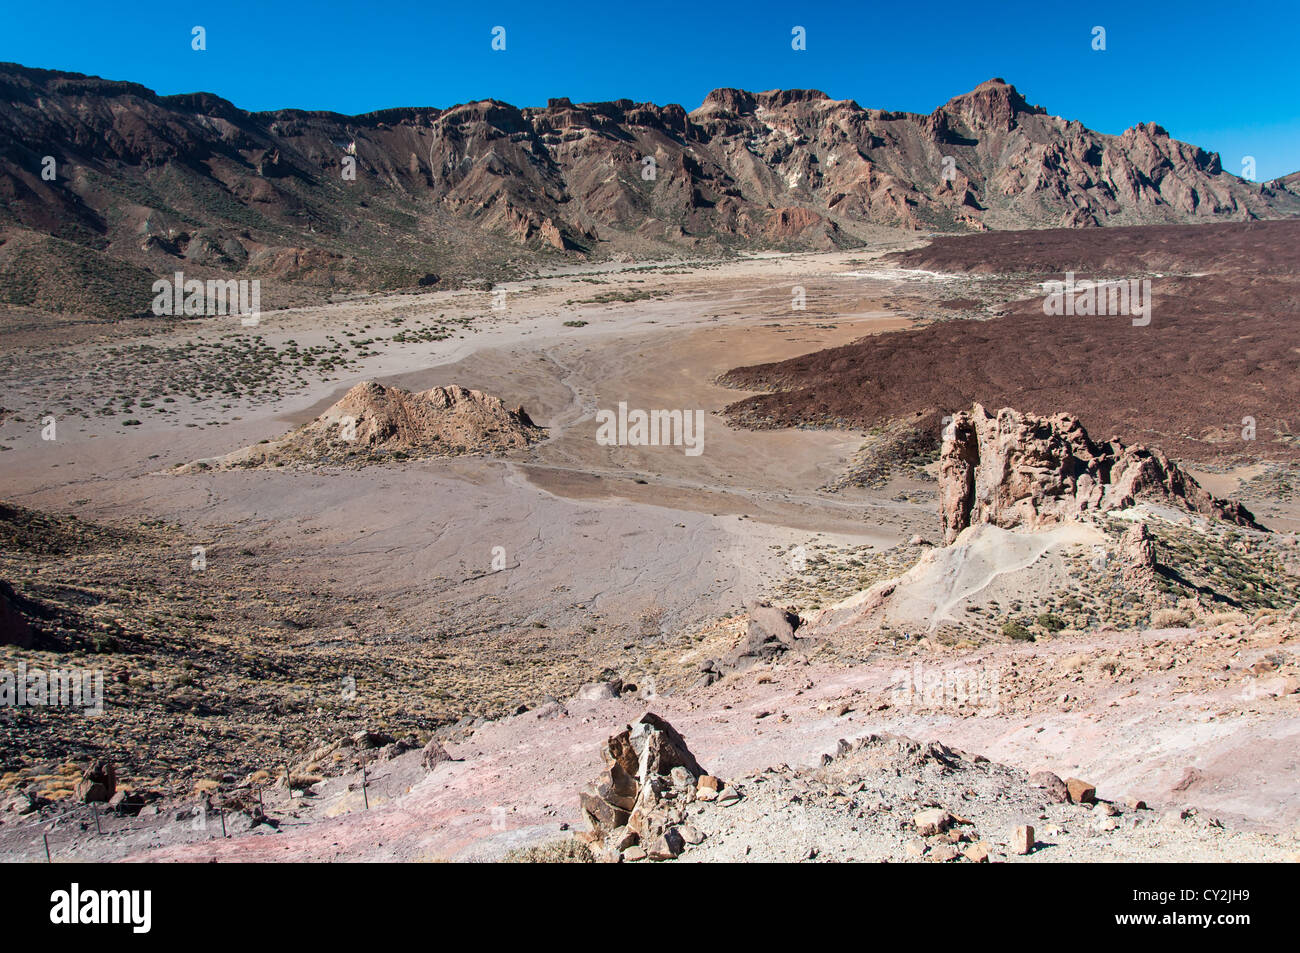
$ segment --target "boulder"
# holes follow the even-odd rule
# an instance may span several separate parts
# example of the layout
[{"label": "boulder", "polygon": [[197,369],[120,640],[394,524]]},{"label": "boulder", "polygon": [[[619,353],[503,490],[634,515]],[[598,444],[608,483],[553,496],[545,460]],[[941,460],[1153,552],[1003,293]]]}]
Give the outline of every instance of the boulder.
[{"label": "boulder", "polygon": [[674,859],[682,853],[686,845],[683,837],[677,827],[669,827],[653,841],[648,849],[648,854],[651,860],[665,860]]},{"label": "boulder", "polygon": [[609,700],[619,698],[624,684],[621,679],[615,678],[605,681],[585,684],[578,689],[577,698],[581,700],[593,701]]},{"label": "boulder", "polygon": [[702,677],[699,686],[706,687],[730,672],[743,671],[758,663],[771,661],[792,650],[804,649],[812,645],[811,640],[800,638],[796,633],[803,621],[793,609],[775,607],[765,602],[755,602],[746,606],[749,619],[745,637],[739,645],[720,660],[711,659],[701,664]]},{"label": "boulder", "polygon": [[436,738],[430,740],[422,750],[421,759],[421,765],[427,771],[431,771],[439,764],[453,760],[441,743]]},{"label": "boulder", "polygon": [[958,849],[951,844],[940,844],[932,849],[927,858],[928,861],[943,863],[950,862],[956,860],[959,855]]},{"label": "boulder", "polygon": [[1027,855],[1033,851],[1036,842],[1035,829],[1031,826],[1026,825],[1016,827],[1012,840],[1012,849],[1016,854]]},{"label": "boulder", "polygon": [[954,822],[953,816],[946,810],[935,808],[921,811],[915,814],[913,821],[918,833],[924,836],[935,835],[947,830]]},{"label": "boulder", "polygon": [[1095,786],[1076,778],[1070,778],[1065,781],[1071,803],[1086,804],[1095,803]]},{"label": "boulder", "polygon": [[116,777],[114,765],[105,759],[94,763],[83,773],[83,777],[77,784],[74,791],[76,799],[84,803],[99,802],[108,802],[116,792]]},{"label": "boulder", "polygon": [[1069,794],[1067,786],[1060,778],[1050,771],[1040,771],[1030,775],[1029,784],[1034,787],[1042,789],[1050,803],[1065,803],[1069,801]]},{"label": "boulder", "polygon": [[22,816],[33,812],[41,806],[41,800],[36,795],[26,792],[20,792],[5,802],[4,811],[12,812]]}]

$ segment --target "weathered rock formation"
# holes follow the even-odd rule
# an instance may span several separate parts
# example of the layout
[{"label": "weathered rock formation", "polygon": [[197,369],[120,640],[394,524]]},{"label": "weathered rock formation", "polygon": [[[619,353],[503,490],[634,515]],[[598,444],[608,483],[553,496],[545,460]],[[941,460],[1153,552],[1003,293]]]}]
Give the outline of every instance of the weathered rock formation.
[{"label": "weathered rock formation", "polygon": [[427,771],[432,771],[441,763],[453,760],[450,755],[436,738],[432,738],[423,749],[421,757],[421,765]]},{"label": "weathered rock formation", "polygon": [[96,802],[107,802],[115,795],[117,778],[114,765],[105,759],[92,764],[83,774],[82,778],[75,787],[75,796],[77,800],[85,803]]},{"label": "weathered rock formation", "polygon": [[646,713],[633,725],[608,739],[602,751],[606,768],[590,788],[579,795],[581,810],[591,829],[583,836],[599,860],[673,859],[689,844],[699,842],[699,834],[686,823],[685,807],[695,800],[711,800],[733,795],[718,778],[708,775],[687,747],[684,739],[673,727],[653,713]]},{"label": "weathered rock formation", "polygon": [[1076,418],[1062,413],[1047,419],[1005,408],[992,415],[977,403],[971,411],[958,413],[944,435],[939,466],[941,512],[945,543],[950,543],[968,526],[987,522],[1004,528],[1037,527],[1074,519],[1088,513],[1127,508],[1141,498],[1176,505],[1201,515],[1259,529],[1251,513],[1238,503],[1215,498],[1160,451],[1139,445],[1127,446],[1115,439],[1102,443],[1093,442]]},{"label": "weathered rock formation", "polygon": [[1122,567],[1122,574],[1125,584],[1134,589],[1146,588],[1154,584],[1157,564],[1157,554],[1155,541],[1145,523],[1136,523],[1126,532],[1121,541],[1119,551]]},{"label": "weathered rock formation", "polygon": [[542,438],[546,432],[532,421],[521,406],[512,411],[497,397],[455,385],[415,393],[369,381],[358,384],[317,418],[280,439],[237,451],[224,457],[187,464],[177,472],[201,470],[313,464],[357,464],[409,458],[487,454],[525,449]]}]

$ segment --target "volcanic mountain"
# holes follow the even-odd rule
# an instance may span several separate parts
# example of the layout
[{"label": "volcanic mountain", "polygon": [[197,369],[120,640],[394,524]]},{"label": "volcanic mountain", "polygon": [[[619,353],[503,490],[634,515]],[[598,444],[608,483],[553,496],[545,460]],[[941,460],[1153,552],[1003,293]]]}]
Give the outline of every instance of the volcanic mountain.
[{"label": "volcanic mountain", "polygon": [[1225,172],[1217,155],[1170,138],[1158,124],[1140,124],[1118,136],[1099,134],[1028,103],[1014,87],[996,78],[924,115],[871,109],[812,90],[714,90],[697,110],[624,100],[576,105],[563,97],[533,109],[487,100],[444,108],[395,108],[358,116],[296,110],[250,113],[206,92],[162,97],[137,84],[0,64],[0,303],[107,315],[147,313],[153,275],[260,277],[270,307],[324,298],[334,289],[418,287],[498,276],[524,265],[576,256],[651,255],[761,248],[808,249],[855,245],[876,226],[953,230],[1243,220],[1300,214],[1300,195],[1285,182],[1254,184]]}]

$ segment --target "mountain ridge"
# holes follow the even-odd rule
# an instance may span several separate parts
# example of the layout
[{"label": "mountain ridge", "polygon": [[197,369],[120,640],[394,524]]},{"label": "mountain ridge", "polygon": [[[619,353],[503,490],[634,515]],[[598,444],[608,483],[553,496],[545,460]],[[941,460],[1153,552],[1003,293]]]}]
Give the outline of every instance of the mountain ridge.
[{"label": "mountain ridge", "polygon": [[[556,259],[728,254],[751,249],[824,250],[861,245],[879,227],[942,231],[1268,219],[1300,214],[1300,190],[1287,179],[1253,184],[1224,171],[1218,155],[1171,138],[1158,123],[1141,123],[1115,137],[1051,115],[1001,79],[992,79],[925,114],[866,108],[816,90],[713,90],[696,109],[626,100],[575,104],[563,97],[529,108],[488,99],[446,107],[392,107],[354,116],[295,108],[251,113],[210,92],[160,95],[135,83],[0,63],[0,218],[0,302],[37,309],[145,314],[152,277],[182,269],[199,277],[262,277],[271,307],[315,300],[341,290],[383,290],[487,280]],[[66,271],[113,276],[122,292],[107,301],[59,280]],[[41,177],[53,159],[54,182]]]}]

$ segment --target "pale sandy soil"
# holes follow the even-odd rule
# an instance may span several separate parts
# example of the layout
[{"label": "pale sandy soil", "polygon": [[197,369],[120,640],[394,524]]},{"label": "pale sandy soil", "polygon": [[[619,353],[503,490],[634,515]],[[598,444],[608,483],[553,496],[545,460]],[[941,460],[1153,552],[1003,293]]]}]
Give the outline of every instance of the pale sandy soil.
[{"label": "pale sandy soil", "polygon": [[[679,275],[633,272],[612,284],[590,285],[566,277],[507,284],[507,309],[493,313],[487,292],[461,292],[379,298],[264,315],[257,330],[272,345],[292,339],[304,348],[394,313],[463,313],[474,329],[448,341],[390,345],[341,378],[310,380],[297,392],[266,402],[179,401],[168,416],[125,429],[113,419],[63,420],[54,443],[39,440],[39,405],[15,399],[38,387],[33,380],[10,382],[3,404],[26,419],[4,424],[0,438],[15,448],[0,455],[4,496],[27,506],[68,509],[94,519],[153,518],[182,524],[199,544],[264,545],[307,560],[303,572],[371,587],[377,597],[434,609],[433,599],[473,600],[490,591],[514,602],[516,617],[562,610],[561,603],[622,610],[631,619],[655,603],[673,620],[697,621],[742,604],[777,570],[770,546],[805,542],[815,531],[835,540],[888,544],[934,520],[924,507],[816,493],[858,445],[853,434],[801,431],[752,434],[731,430],[713,413],[742,394],[713,385],[713,376],[738,363],[782,358],[907,324],[878,303],[894,284],[836,277],[859,254],[739,261]],[[505,460],[430,461],[368,472],[162,474],[175,464],[224,453],[277,435],[315,415],[361,378],[419,388],[456,382],[524,406],[551,434],[534,453]],[[705,409],[704,453],[691,458],[675,447],[599,447],[595,441],[594,410],[623,402],[636,409]],[[672,297],[606,305],[564,305],[569,300],[641,288],[639,281]],[[56,378],[71,382],[85,354],[65,346]],[[504,547],[510,572],[482,580],[496,546]],[[807,311],[790,310],[790,288],[801,281],[809,292]],[[188,340],[232,332],[214,321],[185,332]],[[451,591],[425,592],[420,583],[440,576],[454,581]],[[563,327],[564,320],[587,320],[585,328]]]}]

